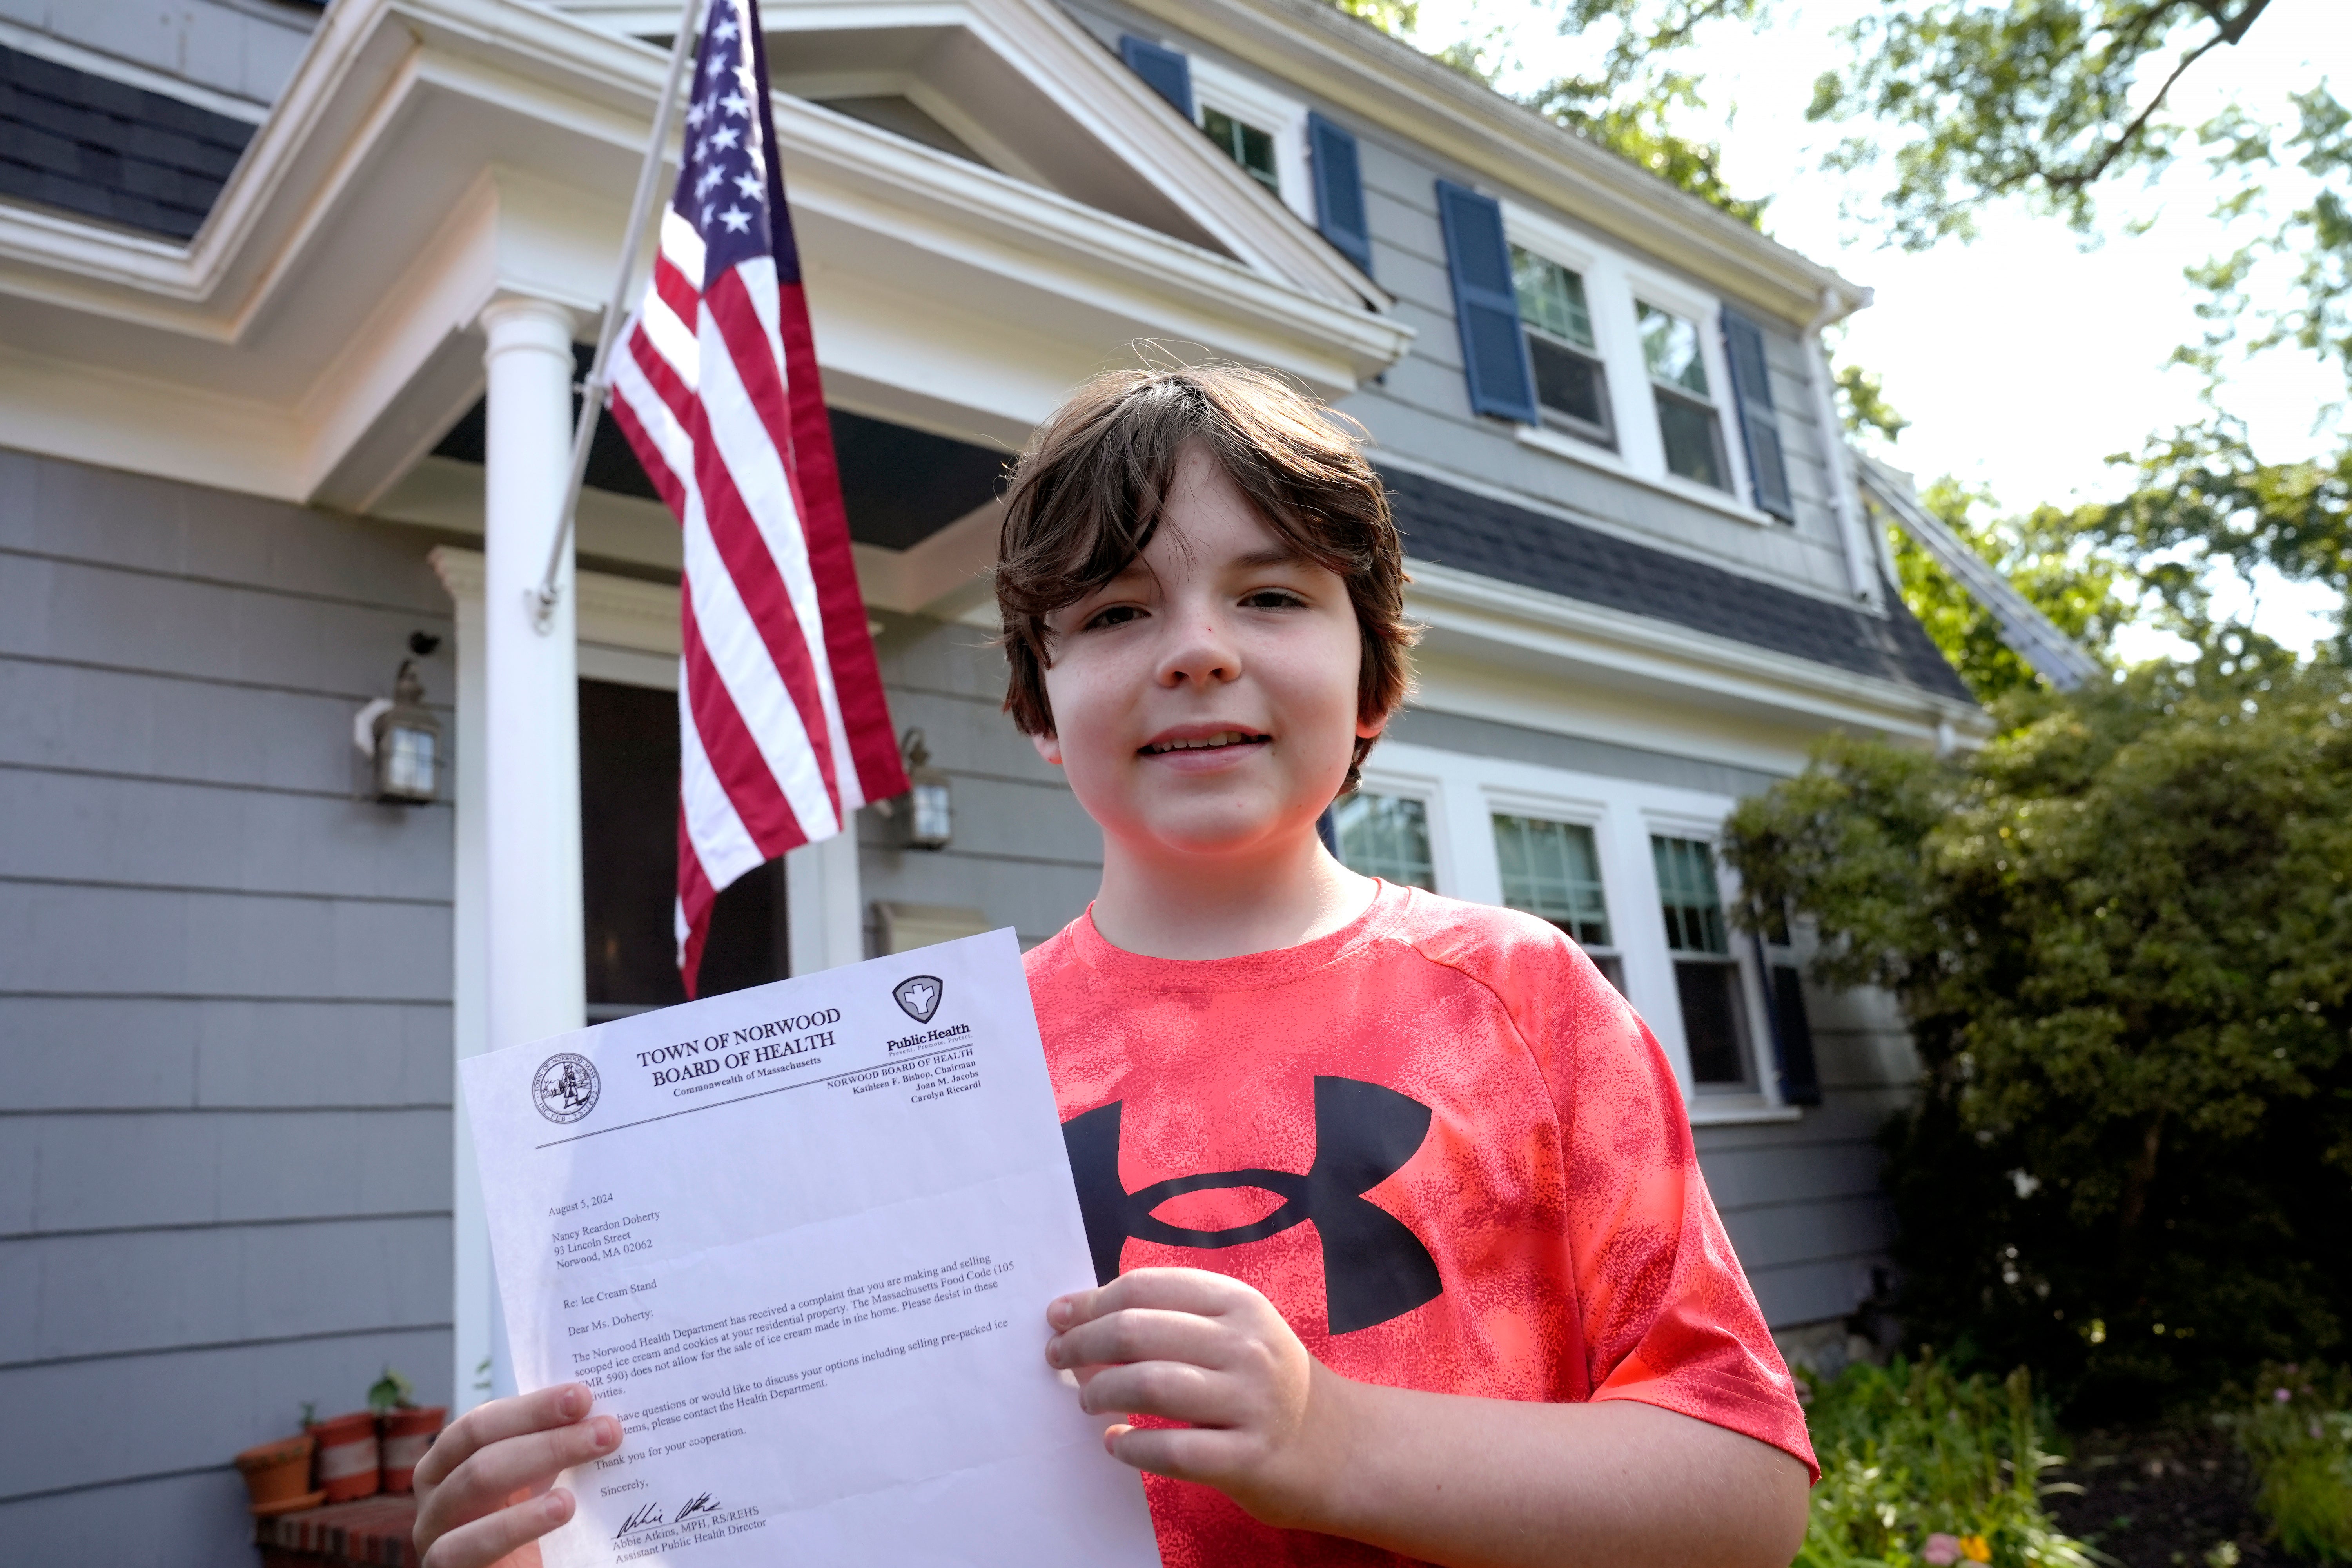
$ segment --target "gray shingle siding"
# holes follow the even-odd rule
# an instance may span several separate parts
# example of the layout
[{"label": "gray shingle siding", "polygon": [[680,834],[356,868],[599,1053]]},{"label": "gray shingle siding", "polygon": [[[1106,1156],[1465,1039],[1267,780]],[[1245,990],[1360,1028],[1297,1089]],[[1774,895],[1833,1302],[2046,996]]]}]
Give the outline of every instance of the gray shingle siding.
[{"label": "gray shingle siding", "polygon": [[[0,450],[0,1408],[40,1414],[0,1431],[0,1536],[26,1562],[146,1561],[250,1566],[236,1450],[291,1430],[304,1401],[349,1409],[387,1362],[438,1402],[451,1392],[451,811],[377,806],[354,797],[352,712],[387,688],[411,630],[447,635],[448,606],[415,534],[275,503]],[[446,709],[453,686],[446,656],[425,662],[429,694]]]},{"label": "gray shingle siding", "polygon": [[184,240],[197,233],[255,131],[252,125],[193,105],[0,47],[0,196],[31,201],[140,230]]}]

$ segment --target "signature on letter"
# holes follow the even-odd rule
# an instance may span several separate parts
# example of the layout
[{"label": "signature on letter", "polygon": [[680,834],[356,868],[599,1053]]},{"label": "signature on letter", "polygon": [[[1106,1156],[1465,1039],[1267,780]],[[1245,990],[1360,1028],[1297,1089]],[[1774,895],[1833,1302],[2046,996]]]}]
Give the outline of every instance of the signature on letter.
[{"label": "signature on letter", "polygon": [[623,1522],[614,1539],[621,1540],[638,1531],[667,1523],[678,1525],[698,1515],[716,1512],[721,1506],[710,1493],[703,1492],[695,1496],[680,1506],[674,1519],[665,1520],[660,1504],[649,1503],[631,1512]]}]

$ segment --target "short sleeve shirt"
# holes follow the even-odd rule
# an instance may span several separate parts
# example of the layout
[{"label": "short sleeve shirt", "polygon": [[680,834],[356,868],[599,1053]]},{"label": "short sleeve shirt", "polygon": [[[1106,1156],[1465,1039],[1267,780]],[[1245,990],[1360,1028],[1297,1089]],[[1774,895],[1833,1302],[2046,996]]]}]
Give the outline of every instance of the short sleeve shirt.
[{"label": "short sleeve shirt", "polygon": [[[1639,1400],[1754,1436],[1816,1468],[1794,1389],[1706,1193],[1671,1068],[1644,1025],[1576,946],[1536,918],[1381,883],[1368,911],[1339,931],[1294,948],[1204,963],[1152,959],[1112,948],[1085,914],[1025,959],[1098,1278],[1141,1267],[1206,1268],[1265,1293],[1318,1360],[1354,1380],[1427,1391],[1532,1401]],[[1394,1563],[1404,1560],[1354,1542],[1260,1525],[1213,1488],[1147,1476],[1161,1553],[1169,1568],[1268,1563]]]}]

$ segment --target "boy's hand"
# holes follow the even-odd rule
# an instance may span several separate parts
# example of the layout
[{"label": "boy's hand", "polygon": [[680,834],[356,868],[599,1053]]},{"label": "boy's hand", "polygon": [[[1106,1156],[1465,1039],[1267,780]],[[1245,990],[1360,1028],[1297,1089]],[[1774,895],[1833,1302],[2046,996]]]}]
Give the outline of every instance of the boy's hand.
[{"label": "boy's hand", "polygon": [[1148,1268],[1125,1274],[1108,1286],[1059,1298],[1048,1306],[1048,1363],[1076,1373],[1082,1408],[1092,1414],[1142,1413],[1189,1424],[1185,1429],[1141,1429],[1121,1423],[1106,1431],[1106,1447],[1114,1457],[1142,1470],[1215,1486],[1264,1522],[1301,1525],[1333,1496],[1333,1485],[1343,1473],[1343,1423],[1333,1418],[1350,1384],[1315,1360],[1269,1301],[1252,1287],[1218,1274],[1192,1268]]},{"label": "boy's hand", "polygon": [[575,1500],[554,1483],[561,1471],[617,1449],[623,1437],[619,1421],[611,1415],[589,1416],[593,1394],[575,1383],[487,1403],[467,1413],[442,1432],[415,1469],[417,1518],[414,1537],[422,1568],[487,1568],[528,1547],[522,1561],[536,1568],[539,1554],[531,1542],[572,1517]]}]

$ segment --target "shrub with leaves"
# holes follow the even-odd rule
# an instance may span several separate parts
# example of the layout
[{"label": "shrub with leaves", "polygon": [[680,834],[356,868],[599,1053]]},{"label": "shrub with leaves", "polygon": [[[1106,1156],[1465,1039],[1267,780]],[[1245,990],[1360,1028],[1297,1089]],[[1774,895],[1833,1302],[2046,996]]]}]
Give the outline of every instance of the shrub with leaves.
[{"label": "shrub with leaves", "polygon": [[1830,984],[1883,984],[1899,996],[1925,1068],[1920,1100],[1891,1132],[1889,1181],[1901,1221],[1902,1311],[1915,1337],[1946,1347],[1965,1366],[2036,1366],[2083,1415],[2119,1415],[2214,1390],[2233,1369],[2328,1349],[2352,1314],[2352,686],[2337,667],[2213,657],[2193,670],[2165,667],[2065,700],[2026,689],[2003,700],[2001,737],[1959,763],[1852,739],[1829,742],[1803,774],[1743,804],[1729,823],[1725,853],[1741,874],[1751,929],[1789,906],[1819,923],[1815,975]]},{"label": "shrub with leaves", "polygon": [[2080,1543],[2060,1533],[2043,1511],[2042,1471],[2060,1461],[2045,1450],[2046,1413],[2037,1407],[2027,1373],[2021,1369],[1999,1384],[1980,1375],[1963,1378],[1930,1354],[1914,1362],[1898,1357],[1886,1368],[1857,1363],[1827,1383],[1807,1378],[1809,1426],[1823,1474],[1813,1495],[1806,1539],[1794,1568],[1947,1568],[1968,1562],[2007,1568],[2090,1568],[2093,1559]]},{"label": "shrub with leaves", "polygon": [[2257,1501],[2276,1540],[2296,1558],[2325,1563],[2352,1563],[2352,1378],[2320,1366],[2264,1366],[2249,1409],[2227,1418],[2260,1476]]}]

